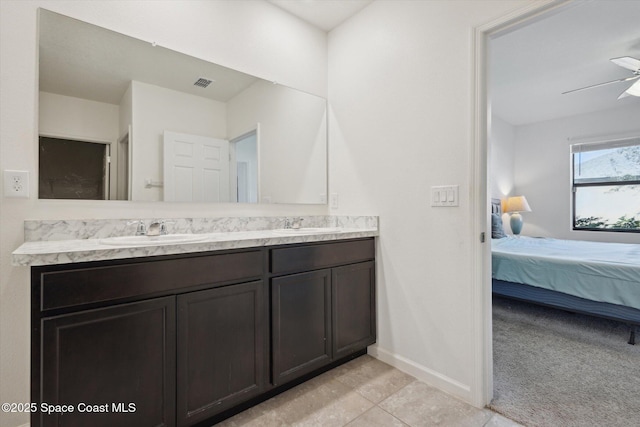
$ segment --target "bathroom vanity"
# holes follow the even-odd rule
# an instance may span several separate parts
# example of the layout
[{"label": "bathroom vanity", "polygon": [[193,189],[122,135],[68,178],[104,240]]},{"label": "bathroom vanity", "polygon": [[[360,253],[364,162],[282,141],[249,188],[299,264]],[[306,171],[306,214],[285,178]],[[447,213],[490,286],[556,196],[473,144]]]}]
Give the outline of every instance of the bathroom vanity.
[{"label": "bathroom vanity", "polygon": [[[211,425],[332,367],[365,353],[367,346],[375,343],[375,232],[324,234],[301,236],[254,239],[239,248],[31,266],[32,298],[32,402],[54,405],[49,416],[41,410],[32,413],[31,426],[174,426]],[[193,247],[204,248],[207,244],[200,242]]]}]

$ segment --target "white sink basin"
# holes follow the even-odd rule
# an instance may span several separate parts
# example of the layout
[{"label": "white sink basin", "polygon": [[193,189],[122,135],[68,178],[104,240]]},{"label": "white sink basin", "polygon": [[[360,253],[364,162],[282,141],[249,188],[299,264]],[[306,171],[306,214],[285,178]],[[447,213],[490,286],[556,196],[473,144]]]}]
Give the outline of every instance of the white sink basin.
[{"label": "white sink basin", "polygon": [[148,236],[144,235],[138,236],[125,236],[105,238],[99,241],[101,244],[117,246],[135,245],[148,246],[187,243],[200,241],[206,239],[208,235],[202,234],[166,234],[168,235]]},{"label": "white sink basin", "polygon": [[334,227],[302,227],[304,228],[292,229],[277,229],[271,230],[277,234],[287,235],[310,234],[323,234],[340,232],[342,228]]}]

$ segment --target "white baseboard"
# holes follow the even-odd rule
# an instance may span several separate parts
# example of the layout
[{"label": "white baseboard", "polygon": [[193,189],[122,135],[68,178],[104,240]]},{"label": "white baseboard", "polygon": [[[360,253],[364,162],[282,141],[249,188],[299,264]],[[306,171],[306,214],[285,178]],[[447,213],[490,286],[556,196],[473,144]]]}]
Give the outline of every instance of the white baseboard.
[{"label": "white baseboard", "polygon": [[470,386],[461,383],[438,372],[432,370],[410,360],[404,357],[391,352],[376,345],[368,346],[368,354],[410,375],[427,384],[450,394],[472,405],[472,395]]}]

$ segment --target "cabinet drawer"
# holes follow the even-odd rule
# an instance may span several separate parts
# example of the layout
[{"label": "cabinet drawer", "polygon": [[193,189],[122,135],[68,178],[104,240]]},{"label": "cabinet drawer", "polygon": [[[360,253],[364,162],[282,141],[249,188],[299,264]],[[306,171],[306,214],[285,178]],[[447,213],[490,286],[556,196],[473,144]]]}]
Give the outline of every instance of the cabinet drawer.
[{"label": "cabinet drawer", "polygon": [[171,291],[196,286],[231,282],[260,277],[263,270],[263,256],[260,250],[244,252],[145,262],[129,264],[55,271],[43,271],[38,278],[41,298],[40,310],[47,310],[112,300],[136,297],[148,294]]},{"label": "cabinet drawer", "polygon": [[375,253],[374,239],[351,241],[303,246],[293,246],[284,248],[274,249],[271,252],[271,262],[270,269],[271,273],[286,273],[318,269],[364,261],[370,260],[374,259]]}]

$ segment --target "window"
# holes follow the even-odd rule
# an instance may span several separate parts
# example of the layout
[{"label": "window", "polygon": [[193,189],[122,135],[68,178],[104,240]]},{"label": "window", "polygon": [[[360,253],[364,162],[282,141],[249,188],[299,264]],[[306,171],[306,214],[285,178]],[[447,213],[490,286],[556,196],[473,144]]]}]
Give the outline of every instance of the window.
[{"label": "window", "polygon": [[640,137],[630,139],[584,144],[575,144],[571,146],[572,162],[573,230],[619,231],[626,232],[640,232]]}]

